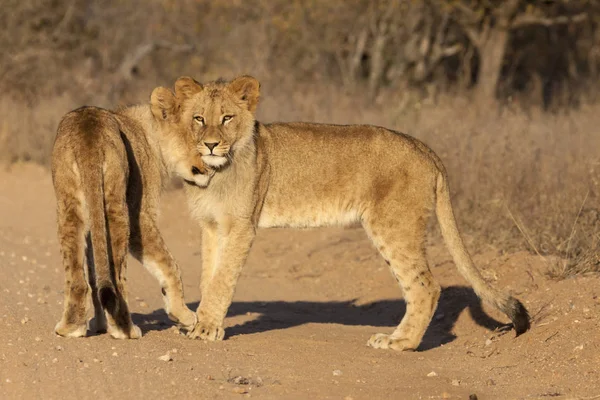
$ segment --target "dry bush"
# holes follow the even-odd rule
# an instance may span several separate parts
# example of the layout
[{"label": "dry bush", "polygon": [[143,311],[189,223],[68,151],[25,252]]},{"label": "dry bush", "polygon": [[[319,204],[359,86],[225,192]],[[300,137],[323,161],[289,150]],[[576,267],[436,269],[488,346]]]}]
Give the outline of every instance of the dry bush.
[{"label": "dry bush", "polygon": [[521,111],[506,111],[500,114],[493,110],[483,110],[466,99],[444,99],[438,105],[423,107],[409,125],[409,129],[426,142],[442,157],[448,169],[458,218],[464,231],[473,235],[478,246],[488,243],[507,250],[514,250],[525,247],[541,255],[558,255],[563,261],[558,265],[549,265],[551,276],[563,277],[590,271],[600,271],[599,179],[599,158],[600,139],[595,130],[600,123],[599,106],[592,106],[561,114],[535,113],[528,115]]},{"label": "dry bush", "polygon": [[4,110],[0,122],[0,161],[12,163],[19,161],[31,161],[42,164],[48,164],[56,129],[62,115],[80,105],[67,94],[63,94],[38,101],[34,108],[20,101],[7,97],[0,97],[0,109]]}]

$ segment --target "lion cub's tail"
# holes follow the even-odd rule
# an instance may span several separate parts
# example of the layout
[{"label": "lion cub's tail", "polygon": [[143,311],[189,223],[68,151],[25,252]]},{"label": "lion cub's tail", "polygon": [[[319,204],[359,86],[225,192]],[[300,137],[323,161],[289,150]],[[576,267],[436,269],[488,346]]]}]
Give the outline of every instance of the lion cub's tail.
[{"label": "lion cub's tail", "polygon": [[106,221],[104,195],[104,177],[102,163],[97,164],[88,162],[85,156],[80,156],[78,161],[85,198],[87,204],[94,263],[94,270],[88,272],[94,275],[100,301],[104,309],[108,311],[111,315],[115,315],[118,307],[118,303],[116,293],[116,289],[109,261],[108,236]]},{"label": "lion cub's tail", "polygon": [[457,226],[451,203],[449,189],[445,172],[441,170],[438,175],[436,193],[437,200],[436,211],[442,234],[454,261],[459,271],[472,286],[477,295],[486,302],[506,314],[512,321],[517,335],[524,333],[530,328],[530,320],[528,312],[520,301],[509,295],[490,286],[484,279],[474,264],[464,244]]}]

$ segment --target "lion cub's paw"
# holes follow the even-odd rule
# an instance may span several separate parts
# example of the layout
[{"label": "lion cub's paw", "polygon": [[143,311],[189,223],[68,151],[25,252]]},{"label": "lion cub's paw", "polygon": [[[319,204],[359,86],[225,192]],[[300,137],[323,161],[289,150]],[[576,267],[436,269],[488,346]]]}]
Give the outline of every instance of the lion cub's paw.
[{"label": "lion cub's paw", "polygon": [[108,326],[108,332],[113,338],[118,339],[138,339],[142,337],[142,332],[140,328],[136,325],[132,324],[128,333],[118,327],[114,326]]},{"label": "lion cub's paw", "polygon": [[68,324],[61,320],[55,327],[55,334],[65,337],[85,337],[87,333],[87,324],[78,324],[80,325],[72,324]]},{"label": "lion cub's paw", "polygon": [[396,338],[391,335],[379,333],[371,336],[366,345],[378,349],[392,349],[398,351],[412,351],[418,346],[418,342],[416,345],[407,339],[400,338]]},{"label": "lion cub's paw", "polygon": [[176,315],[172,312],[168,313],[169,319],[177,324],[179,328],[184,329],[188,331],[192,330],[197,324],[198,320],[196,313],[186,308],[187,309],[183,310]]},{"label": "lion cub's paw", "polygon": [[224,339],[224,334],[225,332],[223,327],[212,324],[207,323],[200,320],[196,324],[191,331],[188,332],[187,337],[193,339],[199,339],[211,341],[220,341]]}]

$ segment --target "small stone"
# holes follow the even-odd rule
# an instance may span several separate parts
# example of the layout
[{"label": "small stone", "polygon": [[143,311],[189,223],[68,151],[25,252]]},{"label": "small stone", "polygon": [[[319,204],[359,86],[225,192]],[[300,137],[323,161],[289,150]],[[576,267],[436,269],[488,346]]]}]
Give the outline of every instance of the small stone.
[{"label": "small stone", "polygon": [[455,386],[460,386],[461,381],[457,379],[453,379],[451,382],[452,385]]},{"label": "small stone", "polygon": [[439,375],[434,371],[431,371],[431,372],[427,374],[427,377],[435,377]]},{"label": "small stone", "polygon": [[95,358],[94,357],[93,362],[97,363],[102,361],[98,360],[100,359]]},{"label": "small stone", "polygon": [[574,350],[575,351],[579,351],[583,350],[584,346],[583,344],[580,345],[575,347]]},{"label": "small stone", "polygon": [[149,307],[147,303],[143,301],[140,301],[139,304],[139,306],[143,308],[147,308]]},{"label": "small stone", "polygon": [[28,259],[27,256],[22,256],[22,260],[25,261],[29,260]]},{"label": "small stone", "polygon": [[347,396],[343,399],[346,400],[354,400],[351,396]]},{"label": "small stone", "polygon": [[118,353],[117,352],[113,352],[112,355],[113,357],[117,357],[118,355]]},{"label": "small stone", "polygon": [[250,384],[250,380],[248,378],[241,376],[236,376],[233,380],[229,381],[237,385],[246,385]]},{"label": "small stone", "polygon": [[486,347],[491,345],[493,342],[492,340],[488,338],[487,340],[486,338],[485,345]]},{"label": "small stone", "polygon": [[469,400],[478,400],[478,398],[476,394],[470,394],[469,396]]},{"label": "small stone", "polygon": [[232,389],[233,392],[239,394],[244,394],[248,393],[248,389],[240,387],[237,387]]},{"label": "small stone", "polygon": [[158,359],[165,362],[169,362],[173,360],[169,352],[168,351],[165,355],[158,357]]},{"label": "small stone", "polygon": [[11,383],[12,381],[11,380],[7,378],[5,381],[7,383]]},{"label": "small stone", "polygon": [[443,400],[444,399],[450,399],[451,397],[451,395],[447,392],[443,392],[441,396]]},{"label": "small stone", "polygon": [[21,324],[23,325],[29,322],[31,320],[27,317],[23,317],[25,318],[21,319]]},{"label": "small stone", "polygon": [[58,351],[62,351],[63,349],[63,347],[59,345],[54,348]]},{"label": "small stone", "polygon": [[56,359],[55,357],[52,361],[52,363],[57,363],[58,361],[57,357]]},{"label": "small stone", "polygon": [[489,386],[495,386],[496,384],[494,380],[493,379],[489,379],[486,381],[486,385]]},{"label": "small stone", "polygon": [[340,376],[344,373],[341,370],[337,369],[333,371],[333,376]]},{"label": "small stone", "polygon": [[43,340],[39,337],[35,337],[34,340],[37,342],[39,342]]},{"label": "small stone", "polygon": [[175,354],[179,351],[178,350],[174,348],[175,349],[173,349],[170,351]]},{"label": "small stone", "polygon": [[210,376],[212,375],[207,375],[206,378],[208,380],[214,380],[214,377]]}]

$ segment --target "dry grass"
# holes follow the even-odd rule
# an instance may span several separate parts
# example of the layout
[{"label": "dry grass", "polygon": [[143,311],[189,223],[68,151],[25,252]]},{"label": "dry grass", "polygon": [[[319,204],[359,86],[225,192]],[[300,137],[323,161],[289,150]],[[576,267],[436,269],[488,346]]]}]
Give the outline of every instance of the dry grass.
[{"label": "dry grass", "polygon": [[[258,116],[263,122],[301,120],[340,123],[369,123],[388,127],[414,135],[432,147],[443,159],[449,172],[457,218],[464,233],[473,239],[475,248],[490,246],[508,251],[526,248],[542,255],[557,255],[564,262],[549,265],[549,275],[559,278],[590,272],[599,272],[600,207],[598,203],[600,172],[599,156],[600,140],[597,130],[600,125],[600,106],[590,106],[563,114],[530,113],[484,109],[462,97],[440,99],[434,104],[415,103],[409,107],[400,93],[386,93],[374,104],[366,104],[360,92],[348,94],[331,84],[300,85],[292,81],[263,79],[263,94]],[[47,165],[57,123],[65,112],[80,105],[66,95],[28,105],[5,98],[0,99],[1,120],[0,131],[0,158],[7,161],[30,160]],[[147,98],[147,93],[128,92],[128,98],[140,102]]]},{"label": "dry grass", "polygon": [[34,105],[28,105],[8,97],[0,97],[0,109],[2,113],[0,117],[0,160],[11,163],[22,161],[32,161],[47,165],[48,163],[56,129],[61,118],[65,113],[79,106],[67,94],[60,96],[55,96],[40,101]]}]

